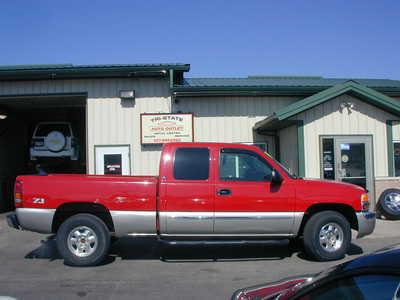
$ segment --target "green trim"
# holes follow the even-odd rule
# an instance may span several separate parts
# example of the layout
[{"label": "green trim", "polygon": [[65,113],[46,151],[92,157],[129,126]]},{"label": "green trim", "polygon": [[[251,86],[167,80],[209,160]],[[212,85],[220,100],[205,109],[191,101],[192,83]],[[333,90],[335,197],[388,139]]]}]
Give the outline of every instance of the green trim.
[{"label": "green trim", "polygon": [[396,100],[377,91],[349,80],[348,82],[334,86],[323,91],[289,105],[280,110],[279,110],[269,117],[255,124],[254,128],[257,130],[269,128],[271,124],[285,120],[298,114],[314,107],[345,93],[353,94],[367,102],[393,114],[400,116],[400,104]]},{"label": "green trim", "polygon": [[304,132],[304,124],[303,120],[299,120],[298,122],[297,120],[297,135],[298,155],[298,176],[300,177],[304,177],[305,175],[305,151]]},{"label": "green trim", "polygon": [[87,98],[89,93],[85,92],[74,92],[72,93],[38,93],[30,94],[32,93],[26,94],[8,94],[0,95],[0,99],[9,99],[7,98],[13,99],[17,99],[22,98],[20,99],[31,98],[35,98],[39,97],[42,98],[63,97],[83,97]]},{"label": "green trim", "polygon": [[388,166],[388,175],[389,177],[393,177],[395,176],[394,163],[394,156],[393,137],[393,120],[387,120],[386,123],[387,144]]},{"label": "green trim", "polygon": [[[358,83],[350,80],[342,84],[334,85],[314,85],[314,86],[305,84],[303,85],[259,85],[237,85],[191,86],[187,84],[185,85],[174,85],[171,90],[175,97],[218,96],[246,96],[279,95],[285,95],[294,96],[298,95],[305,96],[309,96],[326,90],[333,87],[343,85],[349,82]],[[400,96],[400,87],[396,86],[378,86],[368,85],[368,87],[382,93],[393,96]]]},{"label": "green trim", "polygon": [[140,77],[161,77],[168,76],[168,71],[171,70],[182,72],[187,72],[190,68],[190,64],[147,64],[125,65],[67,65],[48,65],[14,66],[4,66],[0,68],[0,81],[5,80],[35,80],[52,79],[103,78]]}]

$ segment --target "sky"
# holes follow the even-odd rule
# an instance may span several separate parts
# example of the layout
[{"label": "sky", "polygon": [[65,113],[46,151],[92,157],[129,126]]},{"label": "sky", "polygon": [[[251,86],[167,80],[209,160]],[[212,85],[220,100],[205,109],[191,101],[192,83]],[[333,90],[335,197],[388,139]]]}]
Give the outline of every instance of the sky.
[{"label": "sky", "polygon": [[358,78],[383,78],[400,79],[400,0],[354,1],[349,0],[313,1],[289,1],[283,0],[243,1],[192,1],[156,0],[134,1],[74,1],[13,0],[0,2],[0,65],[69,63],[76,64],[187,63],[192,66],[186,77],[241,77],[251,75],[286,75]]}]

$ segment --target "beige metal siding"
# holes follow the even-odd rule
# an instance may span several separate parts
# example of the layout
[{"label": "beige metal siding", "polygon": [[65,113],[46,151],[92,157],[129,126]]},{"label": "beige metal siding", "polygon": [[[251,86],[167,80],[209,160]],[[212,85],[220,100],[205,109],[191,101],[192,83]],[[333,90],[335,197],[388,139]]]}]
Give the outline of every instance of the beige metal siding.
[{"label": "beige metal siding", "polygon": [[255,123],[265,118],[275,111],[296,101],[300,97],[281,97],[263,96],[257,97],[232,96],[228,97],[196,97],[179,99],[178,103],[172,103],[172,110],[175,112],[194,112],[194,133],[195,141],[202,142],[236,142],[240,143],[251,142],[268,142],[269,152],[274,156],[274,144],[272,136],[261,136],[254,133],[252,129]]},{"label": "beige metal siding", "polygon": [[393,133],[393,141],[400,141],[400,122],[394,122],[392,127]]},{"label": "beige metal siding", "polygon": [[[320,169],[319,136],[322,135],[373,135],[373,146],[374,168],[375,176],[387,176],[388,172],[387,155],[386,121],[394,118],[393,115],[377,108],[363,101],[348,95],[342,95],[313,108],[297,115],[295,119],[304,120],[305,156],[306,176],[320,178]],[[345,108],[341,113],[339,107],[342,102],[353,102],[354,106],[350,114]]]},{"label": "beige metal siding", "polygon": [[[170,112],[171,101],[170,100],[169,83],[167,79],[158,79],[136,78],[134,79],[102,79],[33,81],[0,82],[0,95],[44,94],[49,93],[69,93],[84,92],[88,93],[87,106],[87,119],[88,133],[87,140],[88,154],[87,161],[89,173],[94,173],[94,145],[129,144],[131,148],[131,174],[157,174],[160,150],[160,146],[152,147],[140,147],[140,113],[145,112],[153,113],[164,112]],[[133,106],[132,103],[122,104],[118,92],[123,89],[132,89],[136,91],[136,99]]]},{"label": "beige metal siding", "polygon": [[280,159],[281,163],[285,165],[293,173],[298,174],[298,156],[297,133],[297,126],[293,125],[278,131],[280,146]]}]

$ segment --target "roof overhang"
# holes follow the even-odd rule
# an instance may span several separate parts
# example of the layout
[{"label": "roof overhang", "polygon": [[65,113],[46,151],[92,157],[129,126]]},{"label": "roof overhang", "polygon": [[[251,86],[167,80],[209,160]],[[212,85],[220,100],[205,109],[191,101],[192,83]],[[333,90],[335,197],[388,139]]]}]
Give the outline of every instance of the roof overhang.
[{"label": "roof overhang", "polygon": [[290,120],[290,118],[300,113],[323,103],[343,94],[350,94],[366,102],[400,117],[400,104],[394,99],[375,90],[362,85],[354,81],[348,81],[348,82],[334,86],[318,93],[296,102],[277,111],[267,118],[256,123],[253,129],[259,132],[274,130],[286,127],[292,124],[296,120]]},{"label": "roof overhang", "polygon": [[187,72],[190,68],[190,64],[148,64],[126,65],[81,65],[64,64],[60,65],[43,65],[21,66],[4,66],[0,67],[0,81],[23,80],[38,80],[61,79],[73,79],[96,78],[113,78],[136,77],[165,77],[169,76],[169,71],[173,70],[176,72]]}]

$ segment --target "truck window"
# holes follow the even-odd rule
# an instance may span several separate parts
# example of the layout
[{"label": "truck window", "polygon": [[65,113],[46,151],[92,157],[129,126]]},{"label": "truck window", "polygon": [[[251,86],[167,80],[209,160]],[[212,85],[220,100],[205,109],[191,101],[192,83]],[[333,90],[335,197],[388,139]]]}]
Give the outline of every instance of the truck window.
[{"label": "truck window", "polygon": [[272,169],[262,157],[252,151],[236,149],[222,149],[220,155],[220,166],[219,175],[221,180],[228,181],[270,181],[272,173]]},{"label": "truck window", "polygon": [[175,179],[184,180],[207,180],[209,177],[209,149],[205,148],[177,148],[175,155],[173,173]]}]

